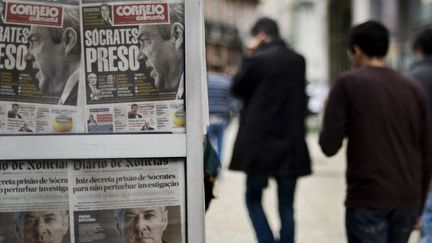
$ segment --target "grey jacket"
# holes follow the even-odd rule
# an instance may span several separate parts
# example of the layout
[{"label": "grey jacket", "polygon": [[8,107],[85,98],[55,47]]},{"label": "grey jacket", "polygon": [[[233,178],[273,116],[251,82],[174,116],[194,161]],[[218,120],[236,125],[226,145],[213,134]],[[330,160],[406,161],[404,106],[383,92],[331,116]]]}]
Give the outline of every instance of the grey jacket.
[{"label": "grey jacket", "polygon": [[428,108],[431,113],[432,111],[432,56],[426,56],[423,61],[418,61],[412,64],[409,71],[409,76],[420,82],[426,92],[428,99]]}]

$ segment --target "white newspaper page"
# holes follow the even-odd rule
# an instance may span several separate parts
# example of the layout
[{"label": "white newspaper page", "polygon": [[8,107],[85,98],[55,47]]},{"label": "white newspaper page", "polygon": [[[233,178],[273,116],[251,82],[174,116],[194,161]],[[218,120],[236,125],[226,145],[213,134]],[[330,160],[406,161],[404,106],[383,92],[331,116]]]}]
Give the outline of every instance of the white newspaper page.
[{"label": "white newspaper page", "polygon": [[48,160],[41,160],[37,161],[1,161],[0,166],[0,243],[35,242],[47,242],[66,243],[70,242],[68,194],[68,188],[67,169],[68,163],[64,161]]},{"label": "white newspaper page", "polygon": [[70,208],[73,218],[72,237],[74,242],[79,243],[90,242],[94,243],[119,242],[130,243],[155,242],[184,243],[185,239],[185,163],[184,159],[151,158],[153,159],[101,160],[92,160],[74,161],[69,167],[69,188]]}]

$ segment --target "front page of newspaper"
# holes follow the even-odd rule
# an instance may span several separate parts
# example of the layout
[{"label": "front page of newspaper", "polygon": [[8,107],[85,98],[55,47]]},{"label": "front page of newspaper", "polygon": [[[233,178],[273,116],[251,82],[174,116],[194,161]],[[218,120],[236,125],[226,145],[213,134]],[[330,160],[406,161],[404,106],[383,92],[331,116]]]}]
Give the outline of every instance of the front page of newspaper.
[{"label": "front page of newspaper", "polygon": [[66,161],[50,160],[41,160],[37,161],[1,161],[0,167],[0,243],[14,243],[21,242],[25,243],[38,242],[45,242],[66,243],[70,242],[69,223],[68,185],[67,168],[68,164]]},{"label": "front page of newspaper", "polygon": [[63,160],[15,161],[3,161],[0,166],[0,243],[22,243],[43,242],[62,243],[77,242],[107,243],[158,242],[185,243],[185,197],[186,189],[185,180],[184,159],[151,158],[153,159],[84,160],[67,161]]},{"label": "front page of newspaper", "polygon": [[60,0],[50,4],[45,1],[23,1],[9,0],[0,2],[0,133],[18,133],[22,134],[35,133],[66,133],[77,132],[83,129],[77,103],[81,58],[79,0]]},{"label": "front page of newspaper", "polygon": [[113,1],[103,0],[65,0],[52,1],[31,0],[0,0],[0,134],[24,134],[37,133],[41,134],[94,133],[185,133],[185,110],[184,106],[185,90],[185,41],[184,0]]},{"label": "front page of newspaper", "polygon": [[73,242],[79,243],[90,242],[95,243],[116,242],[160,242],[185,243],[185,185],[184,160],[176,159],[128,159],[126,160],[95,160],[75,161],[69,168],[70,179],[69,186],[70,209],[73,214]]},{"label": "front page of newspaper", "polygon": [[83,41],[87,110],[87,129],[89,133],[130,132],[184,132],[184,30],[184,1],[126,1],[82,0],[82,9]]}]

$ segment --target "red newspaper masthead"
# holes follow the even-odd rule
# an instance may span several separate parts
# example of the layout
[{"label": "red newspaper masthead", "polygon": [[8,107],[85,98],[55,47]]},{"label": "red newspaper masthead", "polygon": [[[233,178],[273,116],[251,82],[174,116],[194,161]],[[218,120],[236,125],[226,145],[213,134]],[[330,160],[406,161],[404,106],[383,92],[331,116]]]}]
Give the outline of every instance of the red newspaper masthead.
[{"label": "red newspaper masthead", "polygon": [[57,6],[37,4],[24,3],[14,2],[7,2],[6,9],[6,23],[28,24],[41,25],[57,27],[62,27],[63,23],[63,7]]},{"label": "red newspaper masthead", "polygon": [[149,24],[169,24],[169,9],[167,3],[144,3],[142,4],[130,4],[114,5],[114,25],[126,25]]}]

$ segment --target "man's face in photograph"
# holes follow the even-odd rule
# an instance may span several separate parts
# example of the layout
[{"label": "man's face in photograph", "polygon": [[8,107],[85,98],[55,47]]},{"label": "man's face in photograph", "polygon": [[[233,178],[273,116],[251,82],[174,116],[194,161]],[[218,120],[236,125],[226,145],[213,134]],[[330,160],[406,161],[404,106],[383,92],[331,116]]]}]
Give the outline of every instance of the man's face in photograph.
[{"label": "man's face in photograph", "polygon": [[88,83],[92,86],[95,86],[97,83],[97,78],[96,74],[92,73],[89,73],[87,79],[88,79]]},{"label": "man's face in photograph", "polygon": [[25,212],[22,218],[21,225],[17,229],[19,237],[23,243],[61,243],[68,230],[68,220],[67,214],[63,213],[59,211],[41,211],[39,212]]},{"label": "man's face in photograph", "polygon": [[12,112],[15,114],[17,114],[19,110],[19,106],[15,104],[13,105],[12,106]]},{"label": "man's face in photograph", "polygon": [[174,37],[167,40],[164,40],[160,34],[156,26],[150,25],[141,25],[139,28],[139,34],[138,39],[140,43],[140,52],[138,56],[138,60],[145,62],[146,67],[150,70],[150,76],[154,79],[156,88],[164,88],[163,82],[169,79],[172,74],[170,71],[173,70],[172,66],[177,65],[176,61],[175,56],[178,51],[176,47]]},{"label": "man's face in photograph", "polygon": [[29,49],[26,55],[26,61],[32,64],[32,68],[36,70],[36,78],[39,82],[39,88],[44,94],[59,95],[62,91],[66,80],[65,68],[68,64],[66,60],[65,51],[65,45],[62,45],[62,41],[59,43],[54,43],[49,27],[32,26],[29,33],[28,38],[30,45]]},{"label": "man's face in photograph", "polygon": [[125,243],[161,243],[163,234],[167,226],[168,222],[168,217],[166,209],[162,207],[146,207],[148,208],[125,209],[122,221],[122,228],[119,229],[122,233],[124,235]]},{"label": "man's face in photograph", "polygon": [[112,75],[108,75],[107,78],[107,83],[109,84],[113,84],[114,82],[114,76]]},{"label": "man's face in photograph", "polygon": [[138,106],[136,105],[132,105],[131,108],[131,113],[137,114],[138,112]]},{"label": "man's face in photograph", "polygon": [[106,19],[112,17],[110,16],[111,14],[109,6],[104,5],[100,7],[101,11],[102,18]]}]

